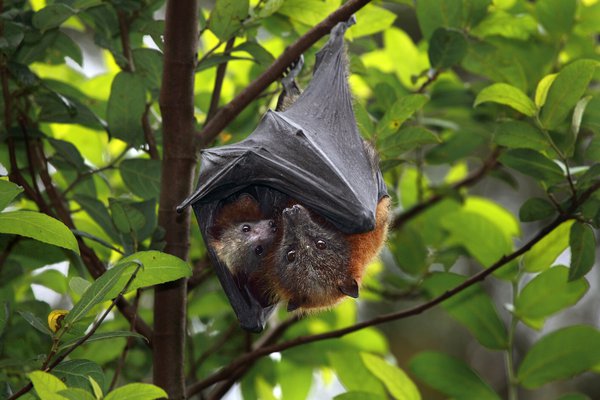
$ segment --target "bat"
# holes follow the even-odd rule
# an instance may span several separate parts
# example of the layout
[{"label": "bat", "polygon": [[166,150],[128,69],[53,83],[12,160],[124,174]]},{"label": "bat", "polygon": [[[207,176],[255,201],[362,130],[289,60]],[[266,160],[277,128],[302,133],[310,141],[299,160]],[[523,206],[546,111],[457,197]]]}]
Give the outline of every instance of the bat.
[{"label": "bat", "polygon": [[[343,36],[351,21],[337,24],[331,31],[329,40],[317,53],[312,80],[306,89],[283,111],[267,111],[253,133],[241,142],[203,150],[198,188],[177,210],[192,205],[217,275],[243,328],[255,332],[260,332],[277,302],[287,301],[289,310],[318,308],[332,305],[345,295],[356,297],[365,264],[380,250],[387,228],[389,200],[375,152],[360,136],[353,113],[352,100],[347,81],[347,64]],[[297,272],[308,271],[301,261],[306,247],[289,257],[290,246],[311,239],[313,246],[308,258],[313,272],[321,265],[331,277],[323,281],[313,277],[303,281],[285,273],[295,264]],[[238,242],[237,247],[223,238],[227,229],[250,221],[262,229],[262,238]],[[247,265],[228,265],[222,258],[229,252],[247,255]],[[229,209],[242,209],[238,202],[248,202],[248,198],[253,199],[248,216],[229,218]],[[258,260],[248,251],[259,243],[265,252]],[[273,221],[274,231],[268,231],[264,221]],[[314,235],[325,236],[325,248]]]}]

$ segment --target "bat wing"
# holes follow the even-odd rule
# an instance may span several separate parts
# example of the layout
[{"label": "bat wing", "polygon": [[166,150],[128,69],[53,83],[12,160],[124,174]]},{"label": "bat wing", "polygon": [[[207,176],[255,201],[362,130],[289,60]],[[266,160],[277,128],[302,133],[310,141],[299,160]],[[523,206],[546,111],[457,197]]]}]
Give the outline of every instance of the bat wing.
[{"label": "bat wing", "polygon": [[211,202],[226,197],[251,185],[264,185],[289,195],[325,217],[345,233],[359,233],[374,229],[376,207],[380,198],[387,194],[378,168],[374,168],[365,153],[352,108],[352,99],[347,82],[346,58],[343,36],[348,24],[342,23],[333,28],[329,41],[317,54],[313,78],[308,87],[285,112],[268,111],[255,130],[247,139],[235,144],[203,150],[201,157],[200,187],[181,207],[197,202]]}]

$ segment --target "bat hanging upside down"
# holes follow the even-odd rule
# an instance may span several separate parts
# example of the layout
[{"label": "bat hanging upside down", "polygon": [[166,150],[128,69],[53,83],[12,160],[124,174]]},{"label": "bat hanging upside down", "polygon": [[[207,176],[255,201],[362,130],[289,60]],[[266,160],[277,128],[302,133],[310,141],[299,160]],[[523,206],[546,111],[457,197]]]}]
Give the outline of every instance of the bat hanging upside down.
[{"label": "bat hanging upside down", "polygon": [[293,72],[282,81],[286,98],[282,98],[277,109],[266,113],[254,131],[243,141],[202,150],[199,185],[196,191],[180,205],[179,210],[192,205],[217,275],[242,327],[250,331],[261,332],[276,303],[285,302],[288,310],[308,311],[332,306],[346,296],[357,297],[366,266],[377,254],[385,241],[389,215],[389,199],[374,149],[361,138],[352,107],[352,98],[347,81],[347,61],[343,36],[352,21],[337,24],[332,30],[328,42],[317,52],[312,80],[304,92],[300,92],[293,79],[302,64],[302,59],[292,68]]}]

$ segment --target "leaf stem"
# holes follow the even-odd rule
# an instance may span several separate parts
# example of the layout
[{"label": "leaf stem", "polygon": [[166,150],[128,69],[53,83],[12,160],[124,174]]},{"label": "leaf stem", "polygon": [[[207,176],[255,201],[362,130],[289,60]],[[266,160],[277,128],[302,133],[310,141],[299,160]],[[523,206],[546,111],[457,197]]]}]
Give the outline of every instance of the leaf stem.
[{"label": "leaf stem", "polygon": [[[510,326],[508,332],[508,347],[505,353],[505,360],[507,376],[508,390],[508,400],[518,400],[517,383],[514,367],[514,341],[516,329],[518,323],[518,319],[515,315],[513,310],[511,310]],[[521,274],[519,274],[512,283],[512,304],[515,305],[518,293],[518,285],[520,280]]]}]

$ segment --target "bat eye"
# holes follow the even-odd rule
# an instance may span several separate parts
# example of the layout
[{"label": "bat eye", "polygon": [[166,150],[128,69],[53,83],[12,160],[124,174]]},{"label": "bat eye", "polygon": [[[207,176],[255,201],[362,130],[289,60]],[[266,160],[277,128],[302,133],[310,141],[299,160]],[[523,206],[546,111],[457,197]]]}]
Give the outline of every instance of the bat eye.
[{"label": "bat eye", "polygon": [[287,252],[286,258],[288,262],[293,262],[296,258],[296,252],[294,250]]},{"label": "bat eye", "polygon": [[259,256],[262,255],[264,250],[262,246],[258,245],[260,246],[256,246],[255,250],[255,254]]},{"label": "bat eye", "polygon": [[251,226],[246,224],[242,226],[242,232],[245,232],[246,233],[251,231]]},{"label": "bat eye", "polygon": [[269,227],[275,227],[275,222],[273,220],[269,220],[268,225],[269,223]]},{"label": "bat eye", "polygon": [[326,245],[325,241],[321,240],[317,240],[319,241],[316,241],[316,247],[321,250],[326,249],[327,245]]}]

